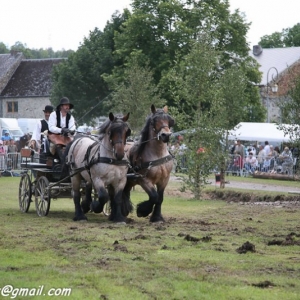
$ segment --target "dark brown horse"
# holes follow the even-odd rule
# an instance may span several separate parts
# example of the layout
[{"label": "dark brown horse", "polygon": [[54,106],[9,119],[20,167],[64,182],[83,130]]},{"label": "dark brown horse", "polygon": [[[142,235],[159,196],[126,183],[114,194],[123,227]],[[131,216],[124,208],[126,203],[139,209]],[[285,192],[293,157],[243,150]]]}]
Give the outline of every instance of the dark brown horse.
[{"label": "dark brown horse", "polygon": [[148,116],[145,126],[142,130],[140,140],[128,149],[129,153],[129,158],[132,169],[127,176],[127,182],[123,192],[123,201],[130,203],[130,192],[133,186],[140,185],[148,195],[149,199],[137,205],[137,217],[145,217],[151,214],[150,222],[157,222],[164,221],[161,211],[161,207],[163,202],[164,192],[169,180],[173,165],[173,156],[169,153],[167,145],[172,134],[170,128],[174,126],[174,120],[168,113],[166,108],[157,110],[153,104],[151,107],[152,114]]},{"label": "dark brown horse", "polygon": [[31,139],[31,134],[27,133],[28,134],[25,134],[17,141],[15,143],[17,147],[17,151],[20,152],[22,148],[25,148],[23,147],[28,146],[29,142]]}]

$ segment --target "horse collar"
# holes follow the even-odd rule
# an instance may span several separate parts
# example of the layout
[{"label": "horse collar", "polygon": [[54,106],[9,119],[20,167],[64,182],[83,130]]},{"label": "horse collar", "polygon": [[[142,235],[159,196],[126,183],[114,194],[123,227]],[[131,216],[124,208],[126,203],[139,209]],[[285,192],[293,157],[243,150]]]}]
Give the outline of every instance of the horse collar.
[{"label": "horse collar", "polygon": [[136,166],[134,167],[135,171],[138,171],[144,169],[151,169],[149,168],[157,166],[163,164],[164,164],[168,162],[173,159],[173,157],[172,155],[168,155],[168,156],[163,157],[153,161],[143,162],[140,166]]}]

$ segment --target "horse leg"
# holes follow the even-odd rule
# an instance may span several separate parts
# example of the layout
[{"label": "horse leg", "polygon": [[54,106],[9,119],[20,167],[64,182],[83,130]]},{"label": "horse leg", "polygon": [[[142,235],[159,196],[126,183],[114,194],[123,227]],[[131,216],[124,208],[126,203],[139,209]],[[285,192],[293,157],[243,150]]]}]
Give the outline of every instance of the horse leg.
[{"label": "horse leg", "polygon": [[98,196],[98,201],[92,201],[90,207],[91,211],[92,211],[95,213],[101,213],[105,204],[109,199],[109,197],[108,193],[104,187],[102,186],[97,187],[96,185],[96,188]]},{"label": "horse leg", "polygon": [[79,176],[76,176],[72,177],[73,198],[75,207],[75,215],[73,219],[75,221],[87,220],[87,218],[84,214],[81,207],[80,202],[81,198],[80,187],[81,179]]},{"label": "horse leg", "polygon": [[163,222],[165,221],[161,213],[161,207],[163,200],[164,192],[164,188],[159,190],[158,191],[158,202],[154,205],[154,209],[152,214],[150,218],[150,222]]},{"label": "horse leg", "polygon": [[129,213],[130,213],[133,211],[133,207],[132,203],[130,199],[130,192],[132,188],[134,185],[130,183],[129,184],[128,180],[123,191],[122,196],[122,214],[127,217]]},{"label": "horse leg", "polygon": [[92,191],[92,184],[91,182],[87,182],[85,188],[85,201],[84,199],[81,203],[81,207],[84,214],[85,214],[90,211],[90,207],[92,200],[92,195],[91,197]]},{"label": "horse leg", "polygon": [[151,214],[153,209],[153,206],[158,203],[158,196],[157,192],[153,186],[150,188],[142,186],[145,191],[148,195],[149,196],[149,200],[142,202],[137,205],[137,216],[140,217],[145,217]]},{"label": "horse leg", "polygon": [[122,213],[122,190],[115,192],[113,188],[111,187],[109,190],[111,202],[111,213],[109,217],[109,220],[114,222],[117,223],[126,223],[126,215],[125,217]]}]

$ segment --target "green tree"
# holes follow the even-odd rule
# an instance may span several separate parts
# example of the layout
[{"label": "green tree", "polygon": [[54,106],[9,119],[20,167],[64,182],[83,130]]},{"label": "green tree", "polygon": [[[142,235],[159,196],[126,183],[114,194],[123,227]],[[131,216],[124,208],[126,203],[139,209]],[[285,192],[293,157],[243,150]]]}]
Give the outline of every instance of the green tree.
[{"label": "green tree", "polygon": [[275,32],[270,35],[266,35],[261,38],[259,42],[259,46],[260,45],[264,48],[280,48],[284,47],[284,38],[281,32]]},{"label": "green tree", "polygon": [[297,23],[297,24],[290,28],[286,28],[284,29],[280,32],[275,32],[270,35],[266,35],[262,37],[258,44],[265,48],[274,48],[293,47],[300,46],[300,23]]},{"label": "green tree", "polygon": [[0,42],[0,54],[4,54],[9,53],[9,50],[6,45],[2,42]]},{"label": "green tree", "polygon": [[[232,53],[239,56],[244,57],[248,55],[248,47],[245,37],[249,26],[241,15],[237,12],[230,14],[228,1],[213,0],[215,1],[171,0],[136,0],[132,2],[133,12],[122,26],[122,31],[116,34],[115,38],[116,44],[116,48],[115,55],[126,63],[130,60],[131,54],[136,51],[139,51],[144,60],[149,62],[149,66],[153,70],[155,82],[159,84],[169,105],[173,105],[172,98],[169,93],[168,84],[163,75],[173,66],[176,55],[182,57],[189,53],[193,41],[209,32],[214,46],[222,52],[220,59],[229,61]],[[122,70],[125,66],[124,64],[114,68],[114,75],[118,77],[122,76]]]},{"label": "green tree", "polygon": [[55,52],[52,48],[44,49],[43,48],[37,49],[31,49],[27,47],[27,45],[17,41],[9,50],[4,43],[0,42],[0,54],[10,53],[8,52],[13,51],[22,52],[26,60],[27,59],[36,59],[57,58],[66,58],[71,54],[75,52],[72,50],[62,50]]},{"label": "green tree", "polygon": [[32,55],[30,49],[27,48],[27,45],[22,43],[18,41],[19,42],[16,42],[12,47],[11,45],[11,50],[13,51],[22,52],[26,59],[27,58],[32,58]]},{"label": "green tree", "polygon": [[[280,129],[284,131],[285,135],[289,137],[294,144],[300,149],[300,78],[298,75],[294,80],[289,83],[289,89],[288,94],[284,97],[280,103],[282,122],[278,125]],[[292,126],[286,124],[291,124]]]},{"label": "green tree", "polygon": [[284,34],[284,42],[286,47],[293,47],[300,46],[300,23],[295,24],[292,28],[288,28],[283,30]]},{"label": "green tree", "polygon": [[281,99],[280,105],[282,121],[278,124],[278,128],[284,132],[284,135],[290,139],[290,145],[299,150],[297,154],[298,155],[296,172],[299,173],[299,167],[300,165],[299,160],[300,138],[300,77],[295,75],[293,80],[289,82],[289,90],[287,95]]},{"label": "green tree", "polygon": [[[198,199],[208,177],[216,167],[223,172],[220,177],[224,178],[225,164],[225,160],[228,154],[228,140],[227,142],[228,131],[234,127],[240,119],[248,113],[246,104],[248,100],[247,91],[248,83],[248,79],[242,68],[243,64],[236,64],[226,69],[220,62],[220,58],[222,53],[204,40],[196,42],[189,53],[182,59],[176,61],[176,66],[168,73],[169,81],[172,84],[170,88],[176,105],[170,109],[179,127],[189,129],[184,137],[184,142],[188,148],[186,152],[187,156],[187,177],[183,178],[186,188],[190,189]],[[202,148],[205,150],[199,153],[198,148]]]},{"label": "green tree", "polygon": [[112,18],[112,22],[108,22],[103,32],[96,28],[90,34],[88,38],[85,38],[83,43],[75,53],[70,55],[65,62],[60,64],[54,69],[53,78],[54,85],[51,94],[51,103],[59,103],[59,99],[63,96],[69,97],[75,105],[74,114],[77,117],[81,117],[80,122],[87,123],[92,119],[104,115],[108,114],[108,108],[105,103],[110,92],[106,83],[103,78],[103,74],[110,74],[114,66],[121,63],[113,58],[114,44],[114,32],[119,29],[121,24],[126,16],[114,14]]},{"label": "green tree", "polygon": [[[119,82],[113,77],[110,78],[113,80],[110,84],[112,90],[114,90],[110,103],[111,107],[114,111],[119,111],[124,113],[128,111],[131,115],[129,121],[134,135],[138,135],[144,124],[147,116],[150,112],[151,105],[153,104],[157,107],[163,107],[165,101],[161,98],[157,87],[153,81],[153,73],[148,66],[144,67],[141,67],[136,57],[133,57],[129,65],[125,70],[125,80]],[[106,79],[109,83],[109,78]]]}]

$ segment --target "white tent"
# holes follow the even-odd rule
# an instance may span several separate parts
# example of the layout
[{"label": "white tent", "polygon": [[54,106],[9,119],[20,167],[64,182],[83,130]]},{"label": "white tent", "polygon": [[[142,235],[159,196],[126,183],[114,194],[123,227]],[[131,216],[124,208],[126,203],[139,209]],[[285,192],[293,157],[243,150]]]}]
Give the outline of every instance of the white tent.
[{"label": "white tent", "polygon": [[[279,144],[283,142],[289,142],[290,140],[289,136],[284,136],[284,132],[278,129],[278,125],[274,123],[262,123],[244,122],[240,122],[229,134],[229,140],[236,140],[238,139],[244,141],[252,141],[263,142],[267,141],[271,144]],[[282,125],[287,125],[286,123]]]}]

